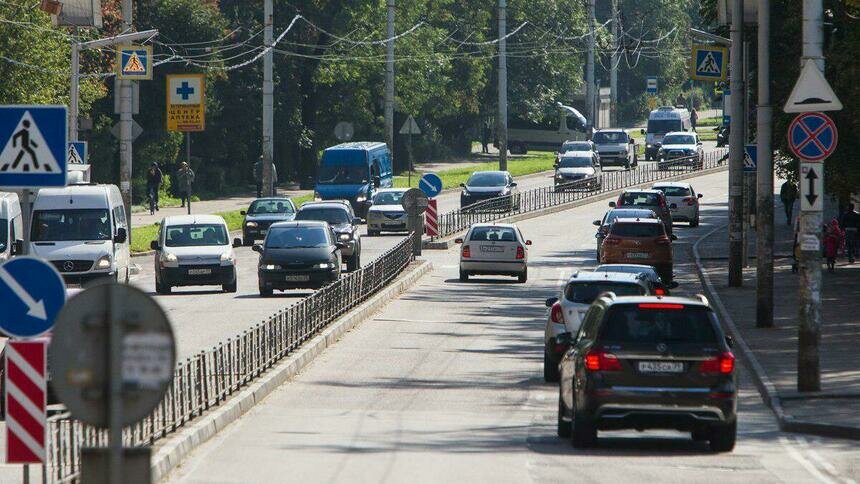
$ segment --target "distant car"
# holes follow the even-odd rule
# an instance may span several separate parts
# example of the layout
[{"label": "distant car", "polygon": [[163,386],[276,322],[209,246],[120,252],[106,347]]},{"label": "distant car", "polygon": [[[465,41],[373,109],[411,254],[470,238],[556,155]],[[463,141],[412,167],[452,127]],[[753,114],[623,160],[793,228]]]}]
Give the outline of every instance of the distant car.
[{"label": "distant car", "polygon": [[615,208],[632,208],[649,209],[654,211],[664,224],[667,234],[673,234],[673,223],[672,214],[663,192],[659,190],[637,189],[629,189],[623,191],[615,202],[610,202],[609,206]]},{"label": "distant car", "polygon": [[342,261],[341,250],[345,245],[335,239],[335,235],[328,223],[317,221],[292,221],[272,225],[263,244],[254,245],[252,249],[260,254],[258,268],[259,292],[262,297],[272,296],[274,290],[282,290],[301,288],[310,288],[317,289],[336,281],[340,278]]},{"label": "distant car", "polygon": [[188,286],[219,285],[224,292],[235,293],[237,289],[236,257],[233,248],[242,245],[241,239],[234,239],[232,246],[229,240],[229,230],[223,218],[216,215],[180,215],[165,217],[160,224],[157,240],[151,242],[151,247],[155,252],[154,260],[156,293],[164,295],[169,294],[174,286]]},{"label": "distant car", "polygon": [[600,252],[602,244],[608,234],[611,223],[618,218],[658,218],[653,210],[646,208],[614,208],[606,212],[602,220],[596,220],[592,223],[599,228],[595,235],[596,241],[596,246],[597,260],[600,261]]},{"label": "distant car", "polygon": [[731,340],[725,336],[715,313],[705,299],[645,296],[627,297],[604,295],[593,303],[576,335],[570,333],[557,337],[561,343],[572,345],[561,360],[557,432],[560,437],[570,437],[575,447],[590,447],[597,444],[598,430],[635,429],[670,429],[690,433],[694,441],[707,441],[714,452],[729,452],[735,447],[737,427],[737,386],[734,356],[731,351]]},{"label": "distant car", "polygon": [[296,221],[323,221],[329,224],[338,242],[342,244],[341,253],[347,265],[347,270],[351,272],[361,268],[361,240],[359,226],[361,220],[355,216],[347,202],[326,201],[324,202],[309,202],[302,205],[295,218]]},{"label": "distant car", "polygon": [[603,293],[610,292],[620,296],[653,294],[644,276],[638,274],[581,272],[577,271],[568,281],[558,297],[548,298],[545,302],[548,308],[545,326],[544,345],[544,379],[548,382],[558,381],[558,364],[569,347],[558,343],[556,336],[564,333],[577,334],[583,317],[594,300]]},{"label": "distant car", "polygon": [[367,216],[367,228],[369,236],[373,236],[378,235],[382,232],[403,232],[407,230],[407,214],[401,203],[402,198],[407,189],[396,188],[378,190],[374,196],[369,210]]},{"label": "distant car", "polygon": [[593,152],[582,152],[567,152],[561,155],[555,165],[554,185],[556,189],[577,188],[585,188],[599,191],[602,187],[602,170],[599,161],[595,161]]},{"label": "distant car", "polygon": [[673,265],[672,242],[676,236],[667,236],[663,226],[658,219],[626,219],[618,218],[611,224],[609,233],[601,248],[601,262],[605,264],[641,264],[654,266],[658,271],[663,281],[671,282],[673,277]]},{"label": "distant car", "polygon": [[663,170],[667,169],[671,167],[686,166],[692,167],[696,169],[702,169],[704,157],[702,143],[696,132],[671,132],[666,134],[663,138],[661,147],[657,150],[658,169]]},{"label": "distant car", "polygon": [[564,142],[558,152],[559,155],[572,151],[580,152],[582,151],[591,152],[596,154],[595,145],[591,140],[578,141],[570,140]]},{"label": "distant car", "polygon": [[517,277],[519,283],[526,283],[528,275],[528,248],[533,242],[524,238],[518,227],[512,224],[498,224],[480,223],[472,226],[463,239],[455,239],[458,244],[462,243],[459,268],[459,280],[466,283],[472,275],[505,275]]},{"label": "distant car", "polygon": [[690,184],[685,182],[658,182],[653,185],[651,189],[662,191],[670,208],[673,221],[677,220],[689,222],[690,227],[697,227],[700,222],[700,205],[699,200],[703,196],[700,192],[698,195]]},{"label": "distant car", "polygon": [[484,200],[500,197],[508,196],[507,202],[500,208],[511,208],[518,204],[519,200],[518,196],[517,185],[508,171],[479,171],[473,173],[467,181],[467,182],[460,185],[463,189],[460,197],[460,206],[463,208]]},{"label": "distant car", "polygon": [[661,296],[670,296],[670,288],[677,287],[677,283],[664,283],[655,267],[650,265],[638,264],[600,264],[593,272],[600,272],[621,273],[642,275],[649,285],[651,294]]},{"label": "distant car", "polygon": [[629,136],[625,130],[621,129],[600,129],[593,134],[592,140],[596,146],[596,150],[599,154],[601,166],[605,168],[609,166],[620,166],[627,170],[638,165],[638,159],[636,151],[635,140]]},{"label": "distant car", "polygon": [[243,241],[245,245],[250,246],[258,239],[264,239],[270,225],[274,223],[294,220],[296,213],[296,208],[293,202],[287,197],[271,197],[267,198],[261,198],[254,200],[246,211],[241,211],[240,214],[244,216],[243,225]]}]

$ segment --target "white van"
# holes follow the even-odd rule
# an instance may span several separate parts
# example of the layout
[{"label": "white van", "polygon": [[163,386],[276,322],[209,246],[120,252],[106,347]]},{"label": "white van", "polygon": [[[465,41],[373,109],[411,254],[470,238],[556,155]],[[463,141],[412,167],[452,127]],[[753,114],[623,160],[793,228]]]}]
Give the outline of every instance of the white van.
[{"label": "white van", "polygon": [[83,285],[98,279],[107,278],[121,282],[128,282],[130,271],[130,251],[128,237],[128,227],[120,190],[114,185],[81,184],[58,188],[40,189],[34,203],[31,230],[31,254],[49,260],[63,276],[67,284],[78,284]]},{"label": "white van", "polygon": [[18,195],[15,193],[0,192],[0,263],[17,254],[18,251],[22,249],[24,235],[22,213]]},{"label": "white van", "polygon": [[646,144],[645,155],[646,161],[656,160],[658,151],[661,147],[663,136],[669,132],[690,131],[692,128],[689,111],[685,108],[677,108],[669,106],[664,106],[650,112],[647,125],[647,130],[642,128],[641,133],[646,135]]}]

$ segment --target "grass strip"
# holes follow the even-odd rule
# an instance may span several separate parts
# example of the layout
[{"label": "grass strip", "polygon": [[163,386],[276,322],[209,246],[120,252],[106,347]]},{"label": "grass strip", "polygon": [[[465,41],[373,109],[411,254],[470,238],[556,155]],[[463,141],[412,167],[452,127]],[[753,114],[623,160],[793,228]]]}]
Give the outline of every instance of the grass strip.
[{"label": "grass strip", "polygon": [[[551,152],[534,152],[521,158],[508,158],[508,170],[513,177],[528,175],[552,170],[556,154]],[[498,170],[498,161],[492,161],[476,164],[470,164],[464,167],[447,169],[436,172],[442,180],[444,189],[454,188],[467,181],[474,171]],[[407,174],[400,174],[394,178],[394,186],[400,188],[410,187]],[[411,187],[416,187],[424,171],[415,170],[412,175]]]}]

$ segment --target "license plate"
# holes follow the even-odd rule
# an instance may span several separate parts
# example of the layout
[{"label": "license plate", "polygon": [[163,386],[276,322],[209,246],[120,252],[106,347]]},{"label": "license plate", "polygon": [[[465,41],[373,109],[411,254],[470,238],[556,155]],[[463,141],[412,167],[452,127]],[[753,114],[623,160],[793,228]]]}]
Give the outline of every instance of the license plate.
[{"label": "license plate", "polygon": [[204,268],[202,269],[188,269],[188,275],[208,275],[212,273],[212,269],[208,268]]},{"label": "license plate", "polygon": [[680,373],[684,371],[684,364],[680,362],[652,361],[640,361],[638,364],[638,368],[640,372],[655,373]]},{"label": "license plate", "polygon": [[384,223],[383,225],[384,227],[393,228],[398,228],[403,226],[403,224],[397,223]]},{"label": "license plate", "polygon": [[636,259],[646,259],[650,257],[650,253],[636,252],[631,252],[627,253],[627,258]]},{"label": "license plate", "polygon": [[285,281],[290,282],[305,282],[310,280],[310,276],[308,275],[286,275],[285,277]]},{"label": "license plate", "polygon": [[481,251],[484,252],[497,253],[504,252],[504,247],[500,246],[481,246]]}]

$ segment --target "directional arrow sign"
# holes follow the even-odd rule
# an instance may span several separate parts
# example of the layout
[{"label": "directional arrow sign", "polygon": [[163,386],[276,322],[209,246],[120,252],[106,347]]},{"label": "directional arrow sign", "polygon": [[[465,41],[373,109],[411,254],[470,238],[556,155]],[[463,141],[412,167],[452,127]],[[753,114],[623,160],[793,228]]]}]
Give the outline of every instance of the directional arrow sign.
[{"label": "directional arrow sign", "polygon": [[801,163],[801,211],[808,211],[819,212],[823,211],[823,172],[821,163]]},{"label": "directional arrow sign", "polygon": [[65,285],[60,275],[55,268],[48,263],[33,257],[16,257],[0,266],[0,330],[12,337],[25,338],[37,336],[51,329],[55,318],[65,302]]}]

